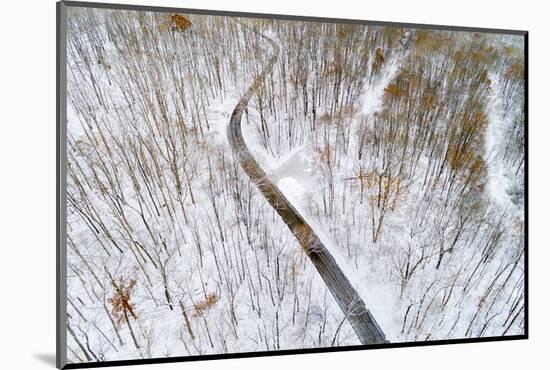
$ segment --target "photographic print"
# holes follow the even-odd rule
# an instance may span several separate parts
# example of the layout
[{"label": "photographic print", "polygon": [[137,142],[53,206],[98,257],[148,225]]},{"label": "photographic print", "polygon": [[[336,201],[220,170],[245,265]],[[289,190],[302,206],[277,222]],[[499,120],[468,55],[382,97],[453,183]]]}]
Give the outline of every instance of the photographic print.
[{"label": "photographic print", "polygon": [[196,359],[526,338],[526,113],[526,32],[476,29],[170,9],[67,3],[58,4],[60,100],[59,147],[60,164],[59,255],[58,367],[83,367],[100,364]]}]

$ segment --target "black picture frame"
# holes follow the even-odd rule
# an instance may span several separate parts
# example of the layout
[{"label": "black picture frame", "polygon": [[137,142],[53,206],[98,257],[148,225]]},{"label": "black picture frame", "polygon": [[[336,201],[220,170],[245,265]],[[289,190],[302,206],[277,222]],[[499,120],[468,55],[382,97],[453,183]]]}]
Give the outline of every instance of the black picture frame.
[{"label": "black picture frame", "polygon": [[[529,108],[529,62],[529,31],[519,30],[450,26],[446,25],[424,24],[316,17],[276,14],[255,13],[140,5],[69,1],[61,1],[56,4],[56,33],[57,39],[56,86],[56,210],[56,366],[60,369],[71,369],[182,362],[257,357],[380,349],[444,345],[453,344],[524,340],[529,338],[529,307],[528,288],[529,266],[528,262],[529,208],[529,146],[529,122],[528,118]],[[67,258],[66,170],[67,162],[66,146],[67,136],[67,72],[66,13],[68,7],[131,10],[151,12],[178,13],[272,19],[357,24],[363,25],[403,27],[409,28],[518,35],[524,37],[524,110],[525,134],[524,147],[525,155],[524,188],[525,204],[524,211],[525,231],[524,235],[525,251],[524,265],[525,281],[524,289],[525,293],[524,334],[507,336],[455,339],[433,340],[425,342],[410,342],[318,348],[249,352],[143,359],[134,359],[99,362],[77,363],[66,364],[66,348],[67,336],[65,323],[67,312],[66,282],[67,270],[66,266]]]}]

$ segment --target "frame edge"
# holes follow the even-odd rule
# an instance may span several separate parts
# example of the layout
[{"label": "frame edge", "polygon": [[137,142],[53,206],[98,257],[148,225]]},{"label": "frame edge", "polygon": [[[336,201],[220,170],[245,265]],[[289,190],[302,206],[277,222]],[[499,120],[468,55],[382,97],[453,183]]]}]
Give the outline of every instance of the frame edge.
[{"label": "frame edge", "polygon": [[336,23],[357,24],[375,26],[407,28],[414,28],[436,30],[472,32],[504,34],[519,35],[525,35],[528,31],[522,30],[491,28],[487,28],[471,26],[457,26],[437,24],[413,23],[394,21],[383,21],[313,16],[306,16],[291,14],[260,13],[243,11],[235,11],[208,9],[169,7],[165,6],[137,5],[123,3],[115,3],[84,1],[61,0],[65,5],[71,7],[129,10],[160,12],[184,12],[190,14],[217,16],[227,16],[251,18],[277,19],[281,20],[302,21]]},{"label": "frame edge", "polygon": [[66,64],[67,42],[66,34],[67,6],[62,0],[56,3],[56,129],[56,368],[61,369],[67,365],[67,342],[65,326],[66,318],[66,298],[67,292],[66,271],[66,110],[67,106],[66,79],[67,68]]}]

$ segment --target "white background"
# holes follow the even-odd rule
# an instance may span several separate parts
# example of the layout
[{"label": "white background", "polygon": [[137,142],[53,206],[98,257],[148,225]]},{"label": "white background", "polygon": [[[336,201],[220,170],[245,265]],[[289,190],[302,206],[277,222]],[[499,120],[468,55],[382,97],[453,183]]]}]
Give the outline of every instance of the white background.
[{"label": "white background", "polygon": [[[9,0],[3,1],[0,13],[0,86],[2,94],[0,104],[0,366],[6,369],[34,369],[53,368],[55,355],[55,47],[55,0]],[[549,60],[549,17],[543,1],[457,0],[451,2],[419,0],[342,0],[322,2],[318,0],[273,0],[269,1],[227,0],[178,1],[174,0],[126,0],[135,4],[345,18],[529,30],[530,34],[529,70],[530,74],[529,165],[529,220],[530,340],[524,341],[438,346],[310,355],[303,355],[143,366],[139,369],[261,369],[263,370],[287,368],[343,369],[353,366],[370,369],[525,369],[548,368],[549,332],[549,292],[550,248],[547,237],[550,227],[548,220],[548,172],[550,137],[548,111],[550,107]]]}]

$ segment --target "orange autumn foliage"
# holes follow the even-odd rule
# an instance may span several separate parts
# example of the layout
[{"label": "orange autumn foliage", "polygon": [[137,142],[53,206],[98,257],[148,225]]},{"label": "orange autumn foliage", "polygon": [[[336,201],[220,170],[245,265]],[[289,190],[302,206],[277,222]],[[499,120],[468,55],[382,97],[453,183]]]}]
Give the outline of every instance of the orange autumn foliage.
[{"label": "orange autumn foliage", "polygon": [[115,287],[115,292],[113,296],[107,300],[113,306],[111,311],[117,322],[119,325],[125,318],[129,314],[132,318],[137,319],[133,305],[130,301],[132,292],[136,285],[136,280],[132,278],[126,282],[121,275],[118,282],[112,282]]},{"label": "orange autumn foliage", "polygon": [[195,311],[193,317],[197,317],[201,316],[204,311],[208,310],[214,306],[218,301],[218,297],[216,293],[210,293],[205,300],[199,302],[194,305]]},{"label": "orange autumn foliage", "polygon": [[180,14],[173,14],[171,17],[171,27],[173,30],[180,31],[184,31],[191,27],[192,24],[187,18]]}]

